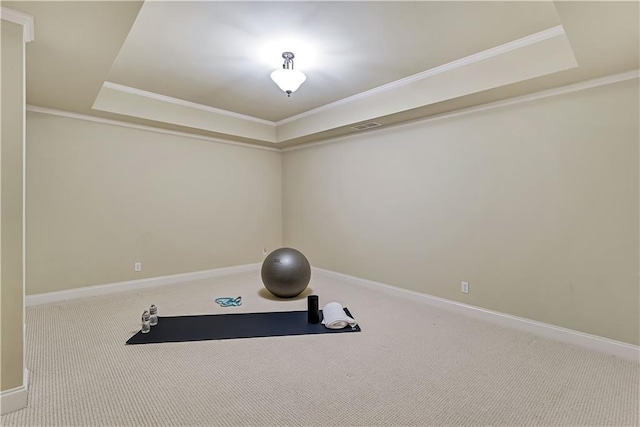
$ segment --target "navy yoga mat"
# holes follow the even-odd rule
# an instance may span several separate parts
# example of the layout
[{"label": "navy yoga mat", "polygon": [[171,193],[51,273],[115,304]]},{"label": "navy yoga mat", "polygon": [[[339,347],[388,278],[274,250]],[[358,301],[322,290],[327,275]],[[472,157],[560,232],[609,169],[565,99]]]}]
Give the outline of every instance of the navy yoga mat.
[{"label": "navy yoga mat", "polygon": [[[157,325],[151,327],[151,332],[143,334],[139,332],[128,340],[126,344],[139,344],[230,339],[315,334],[361,332],[360,326],[356,326],[353,330],[349,325],[345,328],[336,330],[327,328],[321,324],[314,324],[308,323],[308,311],[292,311],[290,312],[243,313],[230,314],[178,316],[174,317],[160,317]],[[346,307],[344,309],[348,316],[353,317]]]}]

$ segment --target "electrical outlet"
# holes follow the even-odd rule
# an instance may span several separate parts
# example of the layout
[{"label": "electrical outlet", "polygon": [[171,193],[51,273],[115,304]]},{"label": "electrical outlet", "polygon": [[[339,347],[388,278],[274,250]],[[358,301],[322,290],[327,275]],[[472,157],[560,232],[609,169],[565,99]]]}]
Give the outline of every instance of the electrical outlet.
[{"label": "electrical outlet", "polygon": [[464,282],[464,280],[461,284],[461,292],[464,293],[469,293],[469,286],[468,282]]},{"label": "electrical outlet", "polygon": [[136,272],[140,272],[142,269],[142,263],[140,262],[136,262],[134,265],[134,271]]}]

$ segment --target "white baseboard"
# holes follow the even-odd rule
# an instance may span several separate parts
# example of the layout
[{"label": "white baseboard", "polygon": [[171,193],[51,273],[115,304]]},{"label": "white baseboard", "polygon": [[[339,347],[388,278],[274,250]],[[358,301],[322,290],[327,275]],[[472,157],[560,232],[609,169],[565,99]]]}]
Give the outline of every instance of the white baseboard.
[{"label": "white baseboard", "polygon": [[[571,344],[636,362],[640,362],[640,347],[630,344],[557,326],[507,314],[385,284],[320,268],[313,267],[314,272],[353,284],[415,300],[437,307],[496,324],[562,342]],[[90,297],[209,278],[243,272],[258,270],[262,263],[250,264],[137,280],[31,295],[25,296],[25,306],[31,306],[80,298]],[[20,387],[2,393],[3,410],[4,414],[5,393],[15,393],[20,397]],[[26,387],[24,392],[26,400]]]},{"label": "white baseboard", "polygon": [[585,348],[635,362],[640,362],[640,347],[630,344],[557,326],[482,308],[438,297],[373,281],[332,271],[314,267],[314,272],[330,277],[339,279],[349,283],[411,299],[415,301],[420,301],[426,304],[458,313],[502,326],[534,334],[539,336]]},{"label": "white baseboard", "polygon": [[28,389],[28,380],[29,372],[25,367],[23,377],[23,384],[24,385],[0,392],[0,415],[3,415],[23,409],[27,406]]},{"label": "white baseboard", "polygon": [[73,289],[37,294],[25,296],[25,306],[32,306],[75,299],[91,297],[134,290],[154,287],[221,276],[243,272],[257,270],[261,267],[261,263],[250,264],[186,273],[158,277],[141,279],[108,284],[91,286]]}]

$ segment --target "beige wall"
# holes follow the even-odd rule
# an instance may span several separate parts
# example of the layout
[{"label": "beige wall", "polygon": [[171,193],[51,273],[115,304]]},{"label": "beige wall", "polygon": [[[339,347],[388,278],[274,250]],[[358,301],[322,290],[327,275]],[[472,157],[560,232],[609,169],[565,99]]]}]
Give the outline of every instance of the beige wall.
[{"label": "beige wall", "polygon": [[[270,250],[282,245],[281,153],[276,152],[42,114],[27,112],[27,294],[31,294],[252,263],[261,262],[263,246]],[[134,273],[134,262],[142,262],[142,272]]]},{"label": "beige wall", "polygon": [[1,196],[0,201],[0,229],[1,335],[1,374],[0,389],[4,391],[23,385],[23,312],[24,308],[23,269],[23,188],[24,110],[24,55],[23,26],[1,20],[1,110],[0,171]]},{"label": "beige wall", "polygon": [[[638,80],[634,80],[491,110],[371,132],[332,143],[286,152],[283,158],[284,244],[304,251],[312,265],[498,311],[639,345],[639,253],[638,242],[639,171]],[[469,281],[470,294],[460,292],[461,281]]]},{"label": "beige wall", "polygon": [[[639,345],[639,174],[638,84],[635,80],[506,107],[366,133],[337,142],[280,153],[28,112],[27,129],[27,294],[31,294],[262,261],[262,249],[286,245],[302,249],[313,265],[487,308]],[[470,294],[460,294],[460,281],[470,282]],[[144,264],[142,273],[132,271],[136,260]]]}]

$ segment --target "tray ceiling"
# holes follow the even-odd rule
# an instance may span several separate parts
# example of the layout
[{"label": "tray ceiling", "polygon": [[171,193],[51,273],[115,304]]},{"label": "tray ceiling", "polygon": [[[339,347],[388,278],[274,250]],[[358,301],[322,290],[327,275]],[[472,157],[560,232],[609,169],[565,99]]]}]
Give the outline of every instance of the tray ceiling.
[{"label": "tray ceiling", "polygon": [[[205,1],[87,2],[17,2],[3,2],[3,6],[34,15],[36,40],[27,46],[27,100],[28,104],[269,146],[283,147],[356,131],[352,125],[377,120],[385,125],[506,98],[638,68],[638,2],[452,2],[448,1],[380,2],[233,2]],[[282,65],[281,52],[290,49],[296,54],[295,67],[307,74],[307,81],[288,99],[269,78],[270,72]]]}]

